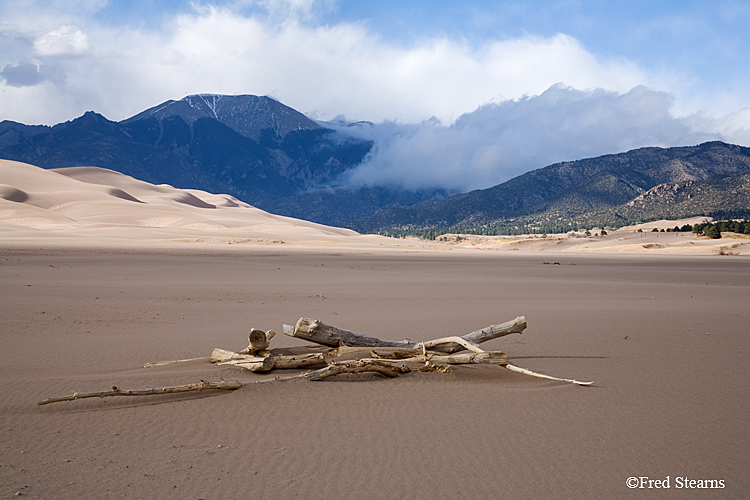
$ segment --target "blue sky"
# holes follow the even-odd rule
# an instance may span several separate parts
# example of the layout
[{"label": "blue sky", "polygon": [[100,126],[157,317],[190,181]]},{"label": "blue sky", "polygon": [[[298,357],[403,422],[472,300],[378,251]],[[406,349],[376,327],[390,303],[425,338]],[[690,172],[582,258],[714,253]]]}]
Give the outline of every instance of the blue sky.
[{"label": "blue sky", "polygon": [[368,132],[379,143],[368,167],[352,178],[364,183],[424,183],[464,190],[493,184],[548,163],[645,146],[673,146],[718,139],[750,146],[750,1],[594,1],[258,0],[192,1],[164,0],[0,0],[0,118],[43,125],[70,120],[91,109],[119,121],[161,102],[201,92],[269,95],[321,121],[343,116],[352,120],[369,120],[378,125]]}]

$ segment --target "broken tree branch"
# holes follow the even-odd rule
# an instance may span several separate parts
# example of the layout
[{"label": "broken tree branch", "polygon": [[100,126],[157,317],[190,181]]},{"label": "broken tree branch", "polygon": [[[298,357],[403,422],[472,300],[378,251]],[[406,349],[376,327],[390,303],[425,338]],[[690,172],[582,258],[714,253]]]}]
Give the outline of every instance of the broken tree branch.
[{"label": "broken tree branch", "polygon": [[[492,325],[482,329],[476,330],[460,337],[464,340],[473,344],[479,344],[504,336],[515,333],[522,334],[526,328],[527,324],[524,316],[519,316],[512,320],[496,325]],[[437,346],[432,349],[448,353],[455,353],[464,349],[461,345],[454,343],[450,343],[439,346]]]},{"label": "broken tree branch", "polygon": [[272,338],[276,335],[276,331],[270,330],[267,332],[253,328],[252,328],[248,337],[248,347],[244,349],[241,353],[246,354],[244,353],[254,354],[267,349]]},{"label": "broken tree branch", "polygon": [[202,381],[198,383],[176,386],[131,390],[124,390],[114,386],[108,391],[104,391],[85,393],[75,393],[64,396],[49,398],[38,402],[37,405],[44,405],[52,403],[97,397],[101,398],[115,396],[145,396],[209,390],[233,390],[238,389],[244,385],[240,382],[214,382]]},{"label": "broken tree branch", "polygon": [[543,374],[536,372],[507,363],[505,367],[509,370],[540,378],[543,378],[556,381],[560,381],[567,382],[583,386],[588,386],[593,384],[593,381],[584,382],[572,379],[559,378]]},{"label": "broken tree branch", "polygon": [[282,355],[274,353],[275,363],[275,369],[292,369],[303,368],[322,365],[326,364],[325,358],[323,353],[296,354],[292,355]]},{"label": "broken tree branch", "polygon": [[[283,332],[287,335],[330,347],[338,347],[342,345],[352,347],[382,347],[405,348],[418,348],[421,344],[410,340],[396,341],[384,340],[355,332],[338,328],[310,318],[300,318],[294,328],[285,325]],[[526,326],[525,317],[521,316],[511,321],[477,330],[461,337],[453,337],[454,341],[434,346],[432,350],[450,353],[458,352],[466,348],[464,344],[455,340],[461,339],[472,344],[482,343],[499,337],[514,333],[522,333]]]},{"label": "broken tree branch", "polygon": [[347,346],[358,347],[413,347],[417,344],[408,340],[400,341],[392,341],[384,340],[329,325],[314,319],[306,318],[300,318],[291,333],[287,333],[287,329],[284,330],[287,335],[330,347],[337,347],[342,344]]},{"label": "broken tree branch", "polygon": [[[430,348],[431,350],[440,351],[445,344],[456,344],[470,351],[478,353],[485,352],[475,344],[460,337],[453,337],[447,337],[424,342],[417,345],[417,348],[423,348],[425,349]],[[448,349],[452,349],[451,345]],[[461,350],[460,348],[455,350]]]},{"label": "broken tree branch", "polygon": [[170,364],[200,360],[205,359],[209,359],[209,357],[205,356],[203,357],[193,358],[176,360],[164,361],[145,363],[144,368],[151,368],[155,367],[164,366]]},{"label": "broken tree branch", "polygon": [[445,355],[436,355],[427,357],[427,361],[437,364],[447,364],[451,365],[462,364],[493,364],[503,366],[508,365],[507,356],[504,352],[498,351],[488,351],[479,353],[457,353]]},{"label": "broken tree branch", "polygon": [[274,368],[276,361],[275,357],[270,353],[264,351],[258,356],[247,354],[242,354],[217,348],[211,353],[211,362],[221,365],[229,364],[244,368],[254,372],[267,372]]},{"label": "broken tree branch", "polygon": [[360,360],[345,361],[332,363],[325,367],[305,374],[305,378],[314,381],[319,381],[332,376],[347,373],[353,373],[374,372],[389,378],[394,378],[411,371],[408,367],[396,365],[379,360],[364,359]]}]

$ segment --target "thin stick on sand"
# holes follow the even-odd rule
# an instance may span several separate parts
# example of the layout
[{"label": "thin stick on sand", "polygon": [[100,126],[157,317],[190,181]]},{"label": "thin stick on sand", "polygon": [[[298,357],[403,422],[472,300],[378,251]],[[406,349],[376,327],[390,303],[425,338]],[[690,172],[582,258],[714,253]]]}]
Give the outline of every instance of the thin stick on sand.
[{"label": "thin stick on sand", "polygon": [[226,381],[214,382],[202,381],[198,383],[167,387],[129,390],[123,390],[114,385],[111,390],[86,393],[80,393],[76,392],[70,395],[50,398],[38,402],[37,405],[44,405],[52,403],[97,397],[101,398],[115,396],[143,396],[167,394],[209,390],[237,390],[245,384],[238,382],[224,382]]},{"label": "thin stick on sand", "polygon": [[543,378],[556,381],[561,381],[576,384],[582,386],[589,386],[593,384],[593,381],[580,381],[572,379],[559,378],[543,374],[536,372],[507,363],[505,366],[509,370],[540,378]]},{"label": "thin stick on sand", "polygon": [[392,365],[381,360],[355,360],[330,363],[322,369],[309,371],[293,376],[269,379],[251,382],[242,382],[238,381],[230,382],[223,381],[219,382],[202,381],[198,383],[158,388],[123,390],[114,385],[110,390],[85,393],[75,393],[68,395],[50,398],[37,402],[39,406],[53,403],[98,397],[100,398],[116,396],[147,396],[210,390],[235,390],[252,383],[305,379],[317,381],[336,375],[347,373],[355,373],[374,372],[390,378],[396,377],[411,371],[408,367]]},{"label": "thin stick on sand", "polygon": [[174,360],[154,362],[145,363],[144,368],[150,368],[168,365],[170,364],[177,363],[192,361],[207,359],[209,359],[208,356],[193,358],[186,359]]}]

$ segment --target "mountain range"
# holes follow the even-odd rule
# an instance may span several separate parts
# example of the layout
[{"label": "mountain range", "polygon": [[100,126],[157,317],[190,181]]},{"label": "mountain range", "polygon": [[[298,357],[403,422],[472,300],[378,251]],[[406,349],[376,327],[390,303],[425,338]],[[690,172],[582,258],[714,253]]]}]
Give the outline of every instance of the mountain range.
[{"label": "mountain range", "polygon": [[621,226],[631,223],[668,217],[677,218],[706,215],[750,217],[750,148],[715,141],[689,147],[656,148],[652,147],[593,158],[555,164],[529,172],[494,187],[456,195],[440,200],[421,202],[409,207],[393,208],[350,222],[346,226],[362,232],[376,232],[398,235],[424,231],[473,232],[492,234],[538,229],[545,232],[560,231],[579,226]]},{"label": "mountain range", "polygon": [[[32,126],[9,121],[0,122],[0,157],[29,163],[45,168],[80,166],[97,166],[117,171],[151,183],[165,183],[181,188],[194,188],[216,193],[227,193],[261,208],[272,202],[278,213],[314,220],[308,214],[326,212],[306,205],[296,212],[285,211],[283,199],[288,198],[293,207],[297,196],[328,185],[345,171],[359,164],[372,147],[372,142],[354,138],[323,126],[292,109],[268,97],[207,95],[188,96],[178,101],[170,100],[120,122],[113,122],[91,111],[76,119],[53,126]],[[361,215],[373,213],[383,207],[371,205],[370,212],[359,210]],[[412,193],[404,192],[410,202],[419,201]],[[317,222],[332,222],[318,217]]]},{"label": "mountain range", "polygon": [[0,158],[22,161],[46,168],[93,166],[111,169],[148,182],[234,195],[238,199],[274,213],[369,232],[408,234],[422,231],[461,230],[492,233],[532,228],[553,230],[578,225],[616,225],[664,217],[683,217],[716,213],[750,216],[750,149],[715,141],[690,147],[646,148],[594,158],[556,164],[530,172],[493,187],[450,196],[444,189],[415,191],[397,187],[341,188],[340,176],[364,162],[374,143],[346,134],[346,123],[322,124],[267,96],[201,94],[165,102],[117,123],[91,111],[71,121],[52,126],[27,125],[7,120],[0,122]]}]

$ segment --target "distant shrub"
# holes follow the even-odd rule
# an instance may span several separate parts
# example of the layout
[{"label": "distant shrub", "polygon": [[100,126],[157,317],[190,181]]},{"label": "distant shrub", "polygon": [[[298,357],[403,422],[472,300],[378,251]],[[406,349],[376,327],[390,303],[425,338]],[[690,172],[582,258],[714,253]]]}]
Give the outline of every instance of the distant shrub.
[{"label": "distant shrub", "polygon": [[710,238],[717,239],[721,239],[721,232],[717,226],[713,224],[709,224],[703,229],[702,234]]}]

